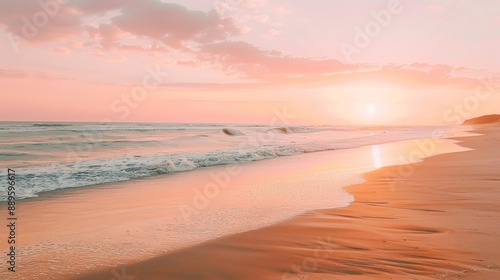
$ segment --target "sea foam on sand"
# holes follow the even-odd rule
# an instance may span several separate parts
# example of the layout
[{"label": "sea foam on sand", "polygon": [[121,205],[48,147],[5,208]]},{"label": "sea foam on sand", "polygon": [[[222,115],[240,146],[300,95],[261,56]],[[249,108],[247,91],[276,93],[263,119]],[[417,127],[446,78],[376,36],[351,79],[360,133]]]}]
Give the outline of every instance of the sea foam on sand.
[{"label": "sea foam on sand", "polygon": [[[411,141],[395,143],[378,145],[378,155],[374,156],[372,146],[350,149],[306,154],[238,165],[242,172],[228,177],[229,182],[211,195],[204,194],[206,185],[217,183],[214,177],[227,171],[228,166],[211,167],[190,172],[107,185],[94,188],[81,188],[59,193],[52,193],[38,199],[21,202],[18,215],[23,217],[23,226],[31,230],[20,232],[19,257],[26,265],[20,264],[20,279],[41,279],[45,277],[72,275],[86,271],[107,268],[149,258],[219,237],[264,227],[312,210],[348,206],[354,198],[342,188],[347,185],[363,183],[361,174],[384,165],[398,164],[398,158],[408,152],[417,149],[418,145]],[[446,149],[437,149],[436,153],[443,151],[451,152],[461,150],[449,141]],[[192,210],[187,212],[180,210],[184,206]],[[51,270],[47,271],[49,258]]]}]

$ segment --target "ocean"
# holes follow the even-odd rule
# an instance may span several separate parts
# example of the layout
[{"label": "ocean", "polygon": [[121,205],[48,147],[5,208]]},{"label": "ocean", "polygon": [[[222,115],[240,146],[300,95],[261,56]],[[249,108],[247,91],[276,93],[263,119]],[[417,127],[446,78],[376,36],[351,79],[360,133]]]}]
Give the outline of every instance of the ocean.
[{"label": "ocean", "polygon": [[[452,136],[456,131],[456,127],[415,126],[401,127],[307,126],[275,127],[259,125],[183,124],[138,124],[56,123],[0,123],[0,168],[15,168],[18,179],[17,199],[35,198],[42,192],[68,188],[78,188],[100,184],[125,181],[178,172],[184,172],[205,167],[235,164],[314,152],[354,148],[364,146],[404,140],[434,137],[435,131],[440,131],[442,137]],[[0,201],[6,201],[6,190],[2,189],[0,193]]]}]

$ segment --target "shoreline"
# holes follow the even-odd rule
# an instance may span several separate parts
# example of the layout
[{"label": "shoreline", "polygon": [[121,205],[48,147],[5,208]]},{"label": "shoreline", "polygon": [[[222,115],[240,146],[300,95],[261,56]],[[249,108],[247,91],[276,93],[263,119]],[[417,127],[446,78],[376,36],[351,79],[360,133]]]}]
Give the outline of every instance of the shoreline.
[{"label": "shoreline", "polygon": [[[23,226],[30,229],[29,235],[23,235],[21,239],[26,240],[21,246],[22,258],[28,258],[35,266],[31,268],[21,265],[20,272],[25,271],[30,279],[44,279],[34,277],[38,270],[55,279],[66,279],[87,273],[106,272],[109,279],[113,267],[139,262],[178,252],[210,242],[292,221],[300,216],[319,211],[349,206],[353,199],[351,193],[346,190],[346,186],[365,182],[361,175],[372,169],[374,165],[397,166],[396,156],[417,148],[419,141],[434,140],[425,138],[393,142],[356,148],[305,154],[242,164],[243,173],[231,178],[231,187],[221,192],[221,197],[201,214],[197,214],[184,228],[172,223],[172,219],[182,218],[175,205],[193,196],[191,191],[194,186],[207,183],[208,171],[217,172],[229,167],[223,166],[199,169],[191,172],[184,172],[111,184],[96,185],[83,188],[68,188],[46,192],[40,197],[20,201],[21,216],[25,217],[22,222]],[[221,223],[210,212],[220,206],[229,209],[238,209],[245,205],[254,214],[239,222],[238,216],[227,216],[219,234],[205,236],[203,232],[211,229],[202,223]],[[287,205],[281,203],[291,198],[289,193],[273,192],[261,193],[271,183],[286,191],[291,187],[291,193],[316,201],[307,208],[298,208],[294,204],[294,214],[280,217],[278,213],[285,214]],[[435,153],[450,153],[462,151],[454,139],[447,139]],[[330,175],[310,183],[315,187],[308,190],[297,183],[309,183],[300,178],[321,175],[326,171]],[[254,200],[247,201],[240,189],[255,191],[255,186],[262,191],[252,195]],[[339,188],[339,192],[313,193],[326,186]],[[60,266],[69,261],[82,264],[66,267]],[[51,235],[63,235],[62,239],[53,242]],[[91,240],[95,236],[103,236],[104,241]],[[381,158],[377,160],[374,150],[375,145]],[[93,263],[87,260],[94,255],[98,258]],[[49,252],[62,254],[52,258]],[[263,213],[262,204],[270,206]],[[138,228],[146,230],[144,238]],[[471,132],[462,132],[464,136],[470,137]],[[120,249],[124,244],[129,244],[126,249]],[[345,170],[352,174],[346,177]],[[318,200],[318,194],[325,197]],[[234,202],[224,202],[236,198]],[[51,272],[42,267],[50,267]],[[70,219],[71,223],[61,222]],[[86,265],[86,269],[82,270],[82,265]],[[65,247],[70,250],[60,250]],[[40,251],[40,247],[47,249]]]},{"label": "shoreline", "polygon": [[[414,138],[402,140],[382,142],[375,144],[365,145],[357,147],[319,151],[310,153],[305,153],[283,156],[254,161],[242,162],[235,164],[230,164],[202,167],[191,170],[181,171],[146,177],[142,177],[121,181],[108,182],[76,187],[54,189],[38,192],[36,197],[28,197],[17,200],[17,203],[36,202],[49,198],[55,198],[67,195],[71,195],[75,192],[93,190],[97,190],[105,188],[113,188],[117,185],[144,181],[145,180],[156,180],[167,179],[171,176],[175,176],[181,174],[186,174],[193,171],[200,172],[217,168],[231,168],[234,166],[244,166],[248,164],[252,164],[270,161],[292,157],[296,157],[304,155],[321,154],[339,151],[346,151],[359,149],[374,146],[395,144],[402,143],[409,143],[414,141],[427,140],[435,140],[432,138]],[[473,130],[466,130],[457,132],[462,135],[457,137],[437,138],[441,140],[454,140],[463,138],[476,136]],[[7,205],[7,201],[0,201],[0,207]],[[395,163],[394,164],[384,165],[384,167],[391,167],[399,165]],[[350,187],[350,185],[345,185],[344,189]],[[450,153],[445,151],[444,150],[443,154]],[[430,157],[426,155],[424,159]],[[13,168],[15,171],[16,167]]]},{"label": "shoreline", "polygon": [[[262,160],[240,162],[235,164],[226,164],[210,166],[200,167],[190,170],[173,172],[151,176],[144,177],[132,178],[127,180],[119,181],[104,182],[95,184],[76,187],[51,189],[52,190],[44,190],[36,193],[37,196],[26,197],[18,200],[19,201],[35,201],[39,199],[43,199],[59,195],[63,195],[67,192],[71,193],[73,191],[83,189],[89,189],[105,187],[123,183],[152,179],[163,178],[177,174],[185,173],[195,171],[201,171],[209,169],[237,165],[235,166],[244,165],[250,163],[272,160],[282,158],[294,157],[302,155],[318,153],[324,153],[336,151],[340,151],[358,149],[365,147],[370,147],[370,146],[404,142],[417,141],[427,139],[435,139],[430,137],[425,138],[409,137],[411,138],[392,141],[390,140],[382,141],[372,144],[363,144],[363,145],[346,148],[339,148],[328,150],[322,150],[311,152],[306,152],[271,158],[267,158]],[[471,131],[462,127],[462,129],[452,133],[466,136],[471,133]],[[29,165],[27,166],[14,166],[13,169],[33,167]],[[0,203],[0,207],[6,204],[8,202],[3,199]],[[436,138],[439,139],[454,139],[450,136],[448,137]],[[389,128],[394,127],[400,127],[398,126],[388,126]],[[441,126],[436,126],[436,128],[441,128]],[[37,167],[37,164],[32,165]],[[371,127],[364,127],[367,129]],[[379,127],[385,127],[384,125]],[[421,127],[420,125],[415,127]],[[459,128],[460,126],[454,128]]]},{"label": "shoreline", "polygon": [[[257,279],[323,279],[361,277],[365,279],[386,279],[390,277],[413,277],[417,279],[460,277],[471,279],[482,279],[486,275],[491,278],[500,275],[500,245],[495,241],[500,228],[497,222],[500,217],[500,206],[493,198],[500,193],[497,187],[500,175],[496,172],[500,166],[496,156],[500,153],[494,149],[500,133],[500,127],[478,127],[473,132],[487,134],[472,137],[450,138],[460,141],[459,145],[474,149],[466,152],[443,154],[427,158],[419,163],[414,174],[399,182],[393,188],[386,186],[387,172],[395,172],[399,166],[390,166],[364,174],[368,182],[346,187],[347,191],[355,196],[355,201],[349,207],[312,211],[289,220],[267,227],[223,237],[145,261],[126,265],[122,268],[129,275],[137,276],[141,279]],[[467,180],[454,180],[458,173],[478,185],[482,192],[473,194],[479,198],[468,198]],[[74,279],[109,279],[110,271],[102,271]],[[492,170],[492,180],[483,183],[478,170]],[[446,180],[452,180],[455,187],[438,186]],[[484,215],[484,220],[478,220],[478,214]],[[470,161],[475,162],[478,166],[470,166]]]},{"label": "shoreline", "polygon": [[[176,206],[193,198],[193,190],[210,181],[211,173],[220,174],[227,171],[228,166],[221,166],[133,181],[83,188],[71,188],[49,192],[43,197],[19,201],[18,210],[21,225],[30,230],[20,232],[19,255],[20,260],[18,279],[46,279],[47,275],[52,279],[64,279],[87,272],[102,269],[111,269],[115,266],[150,258],[224,236],[267,226],[289,219],[310,209],[317,203],[334,207],[346,206],[352,196],[343,190],[342,186],[353,183],[353,176],[341,176],[342,172],[334,176],[338,180],[332,191],[319,181],[315,189],[334,201],[328,201],[309,191],[299,190],[293,182],[304,180],[296,176],[305,176],[332,169],[332,158],[355,154],[366,153],[367,147],[301,155],[243,164],[240,174],[231,177],[229,186],[211,201],[211,205],[186,222]],[[311,206],[305,201],[296,201],[303,206],[299,209],[289,201],[281,204],[280,199],[286,197],[297,200],[297,191],[312,199]],[[273,200],[279,202],[282,207],[275,209]],[[11,275],[0,272],[0,277]],[[289,168],[285,171],[281,170],[283,165]],[[270,189],[279,193],[268,193]],[[272,170],[269,175],[260,176]]]}]

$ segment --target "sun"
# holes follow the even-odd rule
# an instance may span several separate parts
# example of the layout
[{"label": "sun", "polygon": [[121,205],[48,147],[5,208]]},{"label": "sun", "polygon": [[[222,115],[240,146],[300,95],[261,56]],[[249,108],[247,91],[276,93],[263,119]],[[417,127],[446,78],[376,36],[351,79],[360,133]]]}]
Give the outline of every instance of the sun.
[{"label": "sun", "polygon": [[375,113],[377,108],[376,109],[376,105],[374,104],[368,104],[366,108],[368,113],[371,114]]}]

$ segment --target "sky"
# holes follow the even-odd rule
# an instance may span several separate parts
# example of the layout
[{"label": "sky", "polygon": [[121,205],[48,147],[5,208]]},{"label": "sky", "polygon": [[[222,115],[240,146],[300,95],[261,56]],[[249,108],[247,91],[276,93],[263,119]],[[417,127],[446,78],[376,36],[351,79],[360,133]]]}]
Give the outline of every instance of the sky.
[{"label": "sky", "polygon": [[106,0],[0,0],[0,99],[0,121],[216,123],[303,124],[440,124],[458,124],[471,117],[500,112],[500,0],[311,0]]}]

